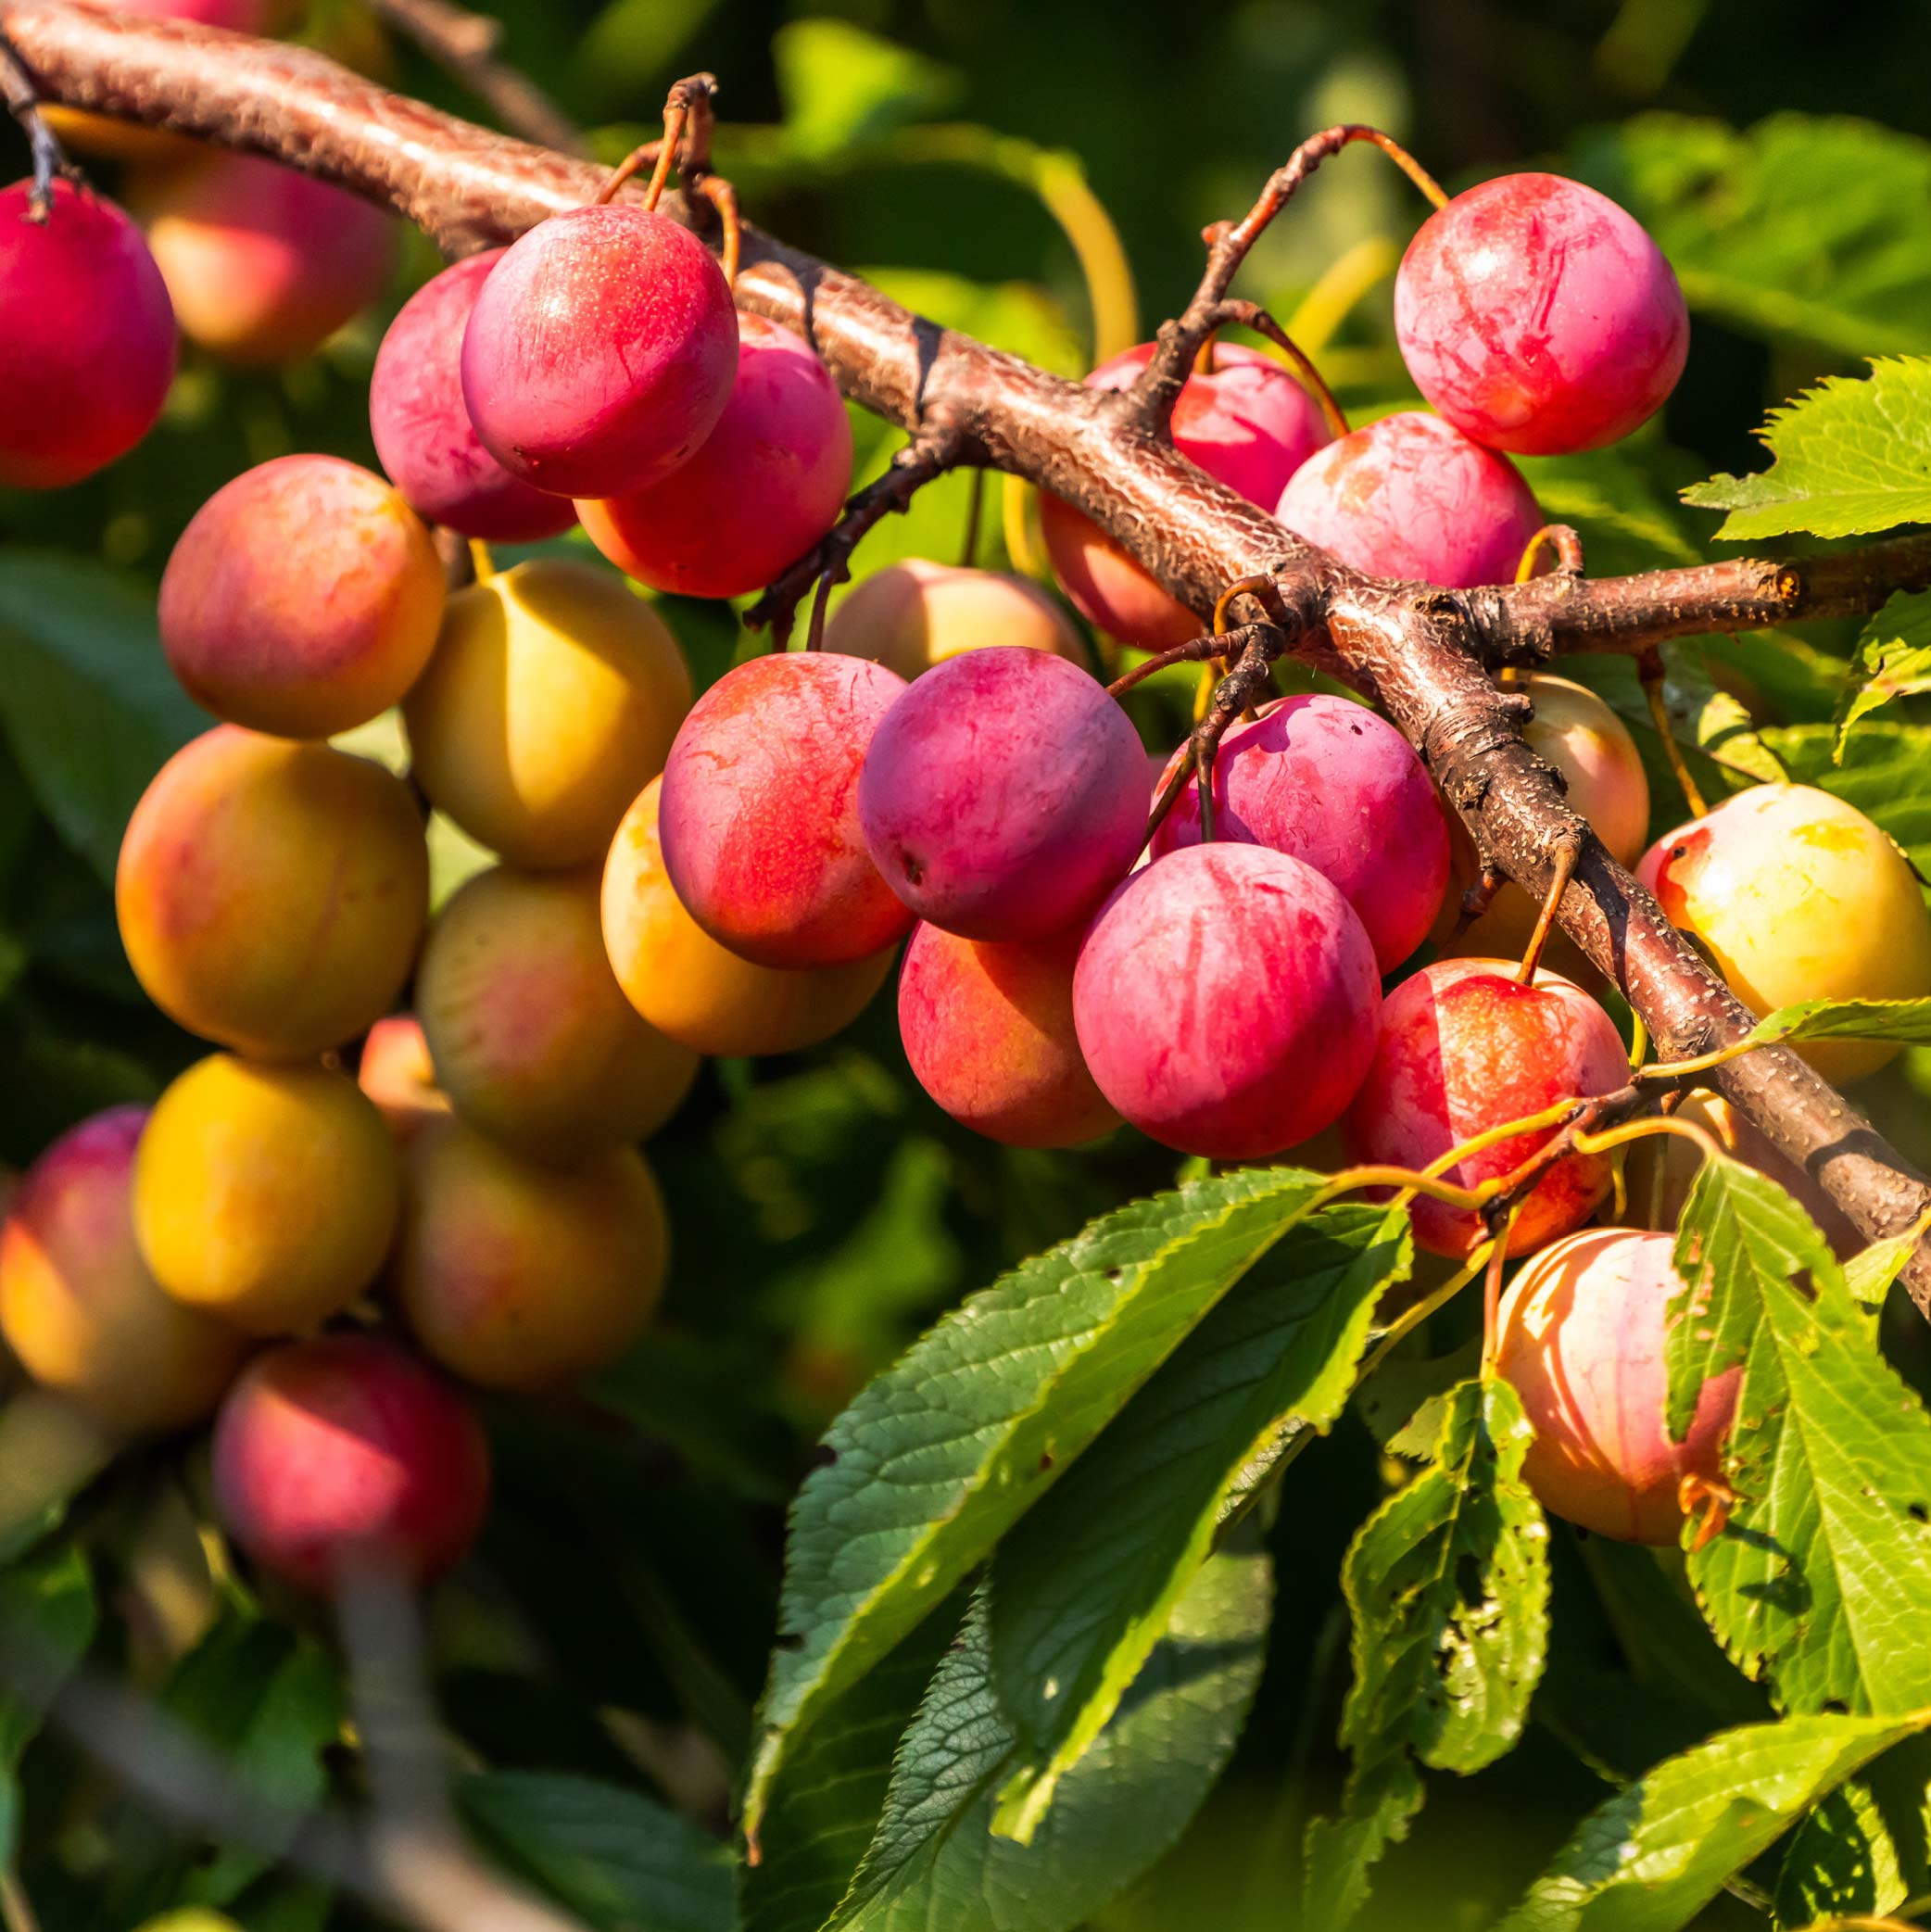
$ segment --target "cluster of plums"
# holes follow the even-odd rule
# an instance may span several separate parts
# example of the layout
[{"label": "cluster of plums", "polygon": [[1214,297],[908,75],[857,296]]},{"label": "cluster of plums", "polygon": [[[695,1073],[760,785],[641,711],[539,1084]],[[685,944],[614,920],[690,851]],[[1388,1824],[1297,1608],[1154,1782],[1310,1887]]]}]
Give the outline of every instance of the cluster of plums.
[{"label": "cluster of plums", "polygon": [[[1058,604],[1017,578],[914,562],[872,575],[836,612],[824,648],[747,661],[700,696],[661,616],[609,570],[549,555],[448,592],[428,523],[487,542],[552,537],[576,523],[623,572],[654,588],[722,598],[757,590],[829,527],[850,481],[851,436],[836,388],[801,337],[736,311],[721,270],[690,234],[640,207],[596,205],[551,218],[511,247],[448,269],[401,309],[376,359],[370,410],[385,479],[329,456],[283,457],[233,481],[187,526],[162,579],[159,630],[174,674],[220,722],[161,769],[126,828],[116,902],[128,959],[158,1007],[219,1047],[145,1109],[97,1116],[52,1146],[25,1181],[0,1240],[0,1331],[29,1373],[120,1430],[180,1428],[214,1411],[217,1496],[235,1539],[269,1571],[318,1588],[357,1550],[428,1577],[469,1547],[488,1491],[484,1438],[459,1387],[541,1391],[611,1364],[650,1320],[667,1266],[663,1205],[637,1145],[673,1115],[704,1056],[779,1054],[828,1039],[868,1004],[904,941],[897,1014],[911,1069],[940,1107],[978,1132],[1019,1147],[1073,1147],[1127,1123],[1191,1155],[1424,1168],[1490,1130],[1624,1084],[1626,1048],[1605,1009],[1572,978],[1516,970],[1534,909],[1509,887],[1466,929],[1456,917],[1475,858],[1406,740],[1366,706],[1326,694],[1281,699],[1229,732],[1213,766],[1210,840],[1194,777],[1148,841],[1148,807],[1165,783]],[[1182,388],[1172,425],[1181,449],[1311,540],[1375,573],[1461,587],[1511,577],[1541,514],[1505,453],[1595,448],[1647,419],[1681,372],[1686,325],[1669,266],[1629,216],[1575,183],[1518,175],[1450,202],[1417,235],[1395,289],[1401,346],[1436,414],[1403,413],[1337,439],[1281,364],[1230,347]],[[1684,1476],[1713,1477],[1735,1387],[1712,1383],[1686,1444],[1663,1431],[1661,1357],[1669,1236],[1587,1226],[1611,1186],[1606,1158],[1577,1154],[1547,1168],[1513,1219],[1500,1359],[1539,1429],[1531,1474],[1549,1507],[1611,1535],[1673,1539]],[[1931,919],[1904,861],[1870,821],[1823,792],[1780,784],[1742,793],[1650,848],[1641,874],[1759,1011],[1800,998],[1931,993]],[[151,423],[173,361],[172,321],[155,260],[118,210],[62,186],[44,227],[0,206],[0,290],[71,274],[69,303],[119,302],[56,358],[56,411],[40,347],[27,383],[0,383],[0,481],[58,484],[111,460]],[[1649,797],[1628,732],[1587,689],[1536,674],[1529,736],[1618,858],[1636,859]],[[1101,630],[1149,649],[1194,635],[1198,623],[1078,512],[1049,500],[1044,524],[1062,587]],[[497,856],[429,924],[424,801]],[[400,705],[411,782],[327,741]],[[1423,1198],[1412,1217],[1420,1245],[1460,1261],[1486,1236],[1477,1215]],[[1465,1155],[1445,1176],[1469,1188],[1511,1171],[1542,1143],[1533,1131]],[[1815,1056],[1838,1078],[1869,1070],[1884,1049],[1828,1043]],[[1123,386],[1152,353],[1142,347],[1092,378]],[[116,360],[131,328],[167,354]]]}]

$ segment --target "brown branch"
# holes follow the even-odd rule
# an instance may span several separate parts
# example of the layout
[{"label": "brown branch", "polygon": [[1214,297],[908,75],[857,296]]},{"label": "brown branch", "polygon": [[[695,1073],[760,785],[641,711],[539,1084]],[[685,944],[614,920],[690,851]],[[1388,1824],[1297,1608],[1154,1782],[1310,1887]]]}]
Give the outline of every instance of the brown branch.
[{"label": "brown branch", "polygon": [[502,22],[442,0],[370,0],[375,14],[398,30],[490,109],[508,133],[570,154],[588,153],[581,132],[539,86],[517,68],[497,57],[503,32]]},{"label": "brown branch", "polygon": [[[1566,804],[1558,777],[1522,742],[1513,704],[1488,681],[1483,663],[1532,663],[1563,649],[1638,650],[1666,637],[1873,610],[1894,589],[1931,584],[1931,537],[1788,563],[1749,560],[1634,578],[1591,581],[1558,574],[1502,590],[1457,593],[1367,578],[1311,548],[1186,461],[1134,414],[1131,398],[1071,384],[914,315],[865,284],[745,225],[738,303],[806,335],[846,396],[908,431],[940,423],[959,462],[993,465],[1028,478],[1091,516],[1174,594],[1205,617],[1226,584],[1257,573],[1273,575],[1286,645],[1382,701],[1467,823],[1483,861],[1542,898],[1566,842],[1581,853],[1559,910],[1562,927],[1630,998],[1665,1057],[1688,1057],[1741,1039],[1754,1019]],[[588,200],[601,177],[594,167],[489,133],[388,93],[311,52],[46,0],[0,0],[0,20],[44,96],[278,158],[397,208],[455,254],[511,239],[548,214]],[[1723,1067],[1716,1084],[1782,1153],[1810,1170],[1867,1236],[1901,1231],[1931,1203],[1931,1187],[1790,1050],[1764,1048]],[[1931,1249],[1919,1249],[1904,1277],[1920,1307],[1931,1310]]]}]

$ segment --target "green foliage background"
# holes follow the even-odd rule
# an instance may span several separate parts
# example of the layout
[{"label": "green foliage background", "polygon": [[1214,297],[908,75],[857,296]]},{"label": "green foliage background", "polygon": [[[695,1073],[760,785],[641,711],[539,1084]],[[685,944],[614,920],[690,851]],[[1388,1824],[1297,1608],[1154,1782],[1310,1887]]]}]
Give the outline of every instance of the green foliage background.
[{"label": "green foliage background", "polygon": [[[1409,1831],[1378,1871],[1370,1922],[1484,1926],[1537,1882],[1512,1924],[1711,1925],[1819,1917],[1850,1847],[1902,1873],[1883,1903],[1925,1889],[1923,1864],[1860,1784],[1811,1817],[1808,1854],[1735,1877],[1817,1799],[1907,1731],[1924,1670],[1868,1660],[1827,1681],[1803,1654],[1782,1684],[1761,1657],[1802,1639],[1749,1624],[1756,1577],[1727,1543],[1690,1569],[1536,1528],[1516,1480],[1518,1423],[1466,1394],[1439,1404],[1403,1451],[1441,1458],[1387,1506],[1391,1461],[1345,1397],[1378,1289],[1407,1269],[1365,1210],[1330,1210],[1294,1230],[1269,1196],[1265,1236],[1223,1266],[1198,1254],[1202,1215],[1239,1219],[1256,1176],[1196,1181],[1172,1238],[1122,1226],[1136,1293],[1110,1295],[1082,1249],[1005,1287],[1018,1329],[1087,1294],[1091,1343],[1065,1372],[1106,1393],[1070,1441],[1063,1386],[963,1396],[997,1452],[960,1453],[955,1506],[900,1526],[930,1568],[831,1613],[796,1575],[781,1606],[783,1514],[833,1416],[942,1311],[1124,1201],[1174,1186],[1174,1157],[1126,1133],[1078,1157],[1008,1153],[956,1130],[908,1080],[885,998],[844,1038],[792,1060],[716,1064],[650,1155],[672,1203],[676,1260],[664,1327],[580,1408],[494,1409],[501,1496],[478,1572],[437,1604],[437,1695],[480,1770],[461,1795],[482,1841],[598,1927],[810,1929],[847,1896],[840,1924],[1142,1932],[1202,1921],[1223,1932],[1352,1912],[1349,1836]],[[756,220],[950,322],[1071,374],[1090,360],[1092,319],[1075,253],[1033,191],[1073,158],[1125,238],[1145,331],[1186,297],[1203,223],[1239,209],[1295,139],[1341,118],[1387,126],[1452,183],[1533,161],[1590,178],[1642,213],[1677,265],[1695,314],[1689,371],[1661,422],[1613,455],[1526,465],[1549,513],[1579,524],[1597,573],[1724,554],[1685,486],[1765,467],[1754,432],[1772,407],[1824,379],[1854,384],[1847,458],[1829,398],[1777,436],[1778,480],[1708,490],[1735,537],[1840,536],[1926,518],[1926,492],[1871,479],[1931,474],[1931,364],[1887,364],[1895,452],[1860,443],[1865,358],[1931,356],[1931,14],[1912,0],[1841,8],[1681,0],[1201,5],[981,0],[794,7],[762,0],[501,0],[506,47],[617,156],[648,132],[667,80],[706,67],[723,82],[717,158]],[[0,1157],[22,1166],[62,1127],[114,1099],[148,1096],[200,1050],[145,1005],[120,958],[108,889],[121,823],[155,767],[201,725],[153,644],[152,591],[173,537],[211,490],[247,464],[295,448],[370,461],[365,381],[387,314],[435,264],[415,237],[389,299],[302,367],[249,377],[190,358],[159,432],[126,461],[74,492],[0,499]],[[287,1631],[231,1581],[214,1631],[183,1661],[148,1657],[98,1605],[143,1600],[142,1541],[206,1500],[194,1452],[121,1471],[1,1579],[56,1649],[141,1673],[173,1712],[301,1806],[340,1782],[340,1690],[322,1630]],[[1711,790],[1783,771],[1844,793],[1931,865],[1931,613],[1907,599],[1877,624],[1672,647],[1671,697]],[[0,1823],[49,1926],[116,1932],[161,1906],[205,1900],[263,1929],[321,1925],[329,1908],[313,1887],[96,1799],[69,1750],[0,1722]],[[1507,1586],[1513,1628],[1465,1632],[1458,1604],[1438,1607],[1468,1665],[1452,1721],[1417,1720],[1426,1684],[1349,1668],[1348,1618],[1407,1615],[1399,1578],[1440,1543]],[[1420,207],[1392,169],[1362,152],[1332,163],[1256,252],[1247,287],[1285,319],[1350,248],[1406,241]],[[1760,1376],[1795,1376],[1816,1339],[1758,1251],[1810,1254],[1802,1229],[1749,1241],[1748,1196],[1710,1182],[1704,1212],[1735,1233],[1730,1307]],[[1781,1707],[1811,1728],[1677,1758],[1626,1842],[1664,1844],[1643,1906],[1622,1901],[1572,1830],[1629,1775]],[[1348,312],[1320,357],[1350,408],[1368,413],[1405,398],[1382,279]],[[473,106],[409,48],[383,45],[350,0],[317,0],[302,32],[459,112]],[[1908,1153],[1931,1159],[1931,1054],[1918,1046],[1860,1096]],[[954,478],[867,542],[863,564],[959,549],[967,486]],[[1091,1707],[1040,1708],[1016,1663],[1063,1642],[1052,1591],[1108,1623],[1062,1664]],[[740,1888],[718,1845],[728,1788],[756,1762],[770,1779],[762,1865]],[[1682,814],[1627,664],[1584,664],[1650,755],[1659,830]],[[667,602],[702,683],[750,648],[726,610]],[[1332,1424],[1284,1490],[1243,1517],[1241,1457],[1294,1453]],[[778,1707],[830,1710],[781,1752],[752,1713],[778,1634]],[[847,1479],[869,1414],[924,1386],[915,1354],[838,1424]],[[1138,1514],[1138,1470],[1165,1513],[1079,1568],[1081,1524]],[[1921,1381],[1931,1355],[1918,1318],[1893,1307],[1884,1332],[1898,1370]],[[1032,1496],[997,1486],[1101,1444],[1004,1543]],[[1849,1350],[1870,1325],[1841,1280],[1816,1318]],[[1732,1836],[1733,1860],[1669,1859],[1670,1819],[1703,1845]],[[1899,1494],[1924,1482],[1918,1432],[1887,1452]],[[1401,1357],[1416,1384],[1384,1434],[1451,1379]],[[1894,1373],[1866,1347],[1855,1386],[1886,1400]],[[860,421],[861,473],[882,464],[895,438]],[[839,1699],[806,1666],[844,1645]],[[1177,732],[1186,692],[1171,689],[1146,717]],[[474,860],[446,840],[443,879]],[[1811,1527],[1878,1540],[1882,1523]]]}]

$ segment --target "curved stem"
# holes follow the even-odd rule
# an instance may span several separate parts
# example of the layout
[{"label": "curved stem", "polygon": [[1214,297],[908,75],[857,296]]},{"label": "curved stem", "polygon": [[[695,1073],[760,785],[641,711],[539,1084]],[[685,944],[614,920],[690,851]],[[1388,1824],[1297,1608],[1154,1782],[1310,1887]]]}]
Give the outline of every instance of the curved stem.
[{"label": "curved stem", "polygon": [[736,192],[731,183],[721,176],[705,172],[694,183],[693,191],[710,201],[718,211],[722,231],[720,265],[727,284],[735,288],[738,271],[741,248],[741,222]]},{"label": "curved stem", "polygon": [[1580,843],[1571,840],[1559,848],[1552,871],[1551,879],[1516,974],[1517,984],[1532,986],[1545,948],[1555,925],[1561,901],[1568,889],[1580,856]]},{"label": "curved stem", "polygon": [[1546,524],[1536,531],[1525,548],[1519,563],[1514,581],[1519,584],[1529,582],[1539,574],[1538,566],[1545,553],[1554,553],[1556,570],[1576,575],[1582,575],[1584,568],[1583,547],[1579,534],[1572,526],[1562,524]]},{"label": "curved stem", "polygon": [[1331,435],[1337,439],[1347,435],[1350,427],[1346,415],[1311,358],[1267,309],[1253,302],[1229,297],[1218,307],[1226,322],[1240,324],[1265,337],[1287,356],[1298,381],[1318,404]]},{"label": "curved stem", "polygon": [[1669,714],[1664,687],[1664,674],[1660,657],[1652,650],[1645,654],[1639,665],[1639,677],[1650,715],[1662,743],[1664,752],[1694,818],[1707,814],[1708,805],[1689,769]]},{"label": "curved stem", "polygon": [[30,219],[44,224],[52,210],[56,178],[78,179],[78,174],[39,110],[39,97],[26,68],[10,43],[0,34],[0,101],[19,128],[30,148],[32,184],[29,198]]}]

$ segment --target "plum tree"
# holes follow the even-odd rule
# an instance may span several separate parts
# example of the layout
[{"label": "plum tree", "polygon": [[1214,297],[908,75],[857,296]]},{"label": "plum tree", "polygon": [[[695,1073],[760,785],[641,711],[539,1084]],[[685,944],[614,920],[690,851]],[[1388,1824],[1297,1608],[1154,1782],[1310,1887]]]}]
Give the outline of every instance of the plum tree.
[{"label": "plum tree", "polygon": [[[1271,848],[1309,864],[1340,889],[1367,928],[1383,974],[1401,965],[1427,934],[1441,904],[1450,868],[1449,823],[1432,782],[1405,739],[1376,713],[1347,699],[1311,693],[1277,701],[1226,733],[1213,766],[1216,834]],[[1199,785],[1191,778],[1156,832],[1152,849],[1157,854],[1200,842]],[[1167,765],[1162,784],[1186,751],[1184,747]]]},{"label": "plum tree", "polygon": [[980,1134],[1013,1146],[1073,1147],[1117,1126],[1119,1117],[1098,1089],[1079,1052],[1073,1012],[1073,975],[1085,932],[1077,925],[1032,941],[996,942],[958,937],[930,924],[920,924],[908,942],[899,983],[899,1029],[912,1071],[929,1096],[952,1117]]},{"label": "plum tree", "polygon": [[875,572],[850,592],[825,627],[825,648],[880,663],[908,681],[959,653],[995,645],[1041,650],[1083,665],[1088,656],[1079,632],[1058,603],[1036,585],[1016,575],[913,558]]},{"label": "plum tree", "polygon": [[417,1340],[435,1360],[472,1383],[508,1390],[543,1390],[605,1368],[625,1353],[646,1329],[661,1297],[667,1263],[667,1234],[662,1197],[649,1168],[633,1149],[614,1147],[566,1170],[537,1165],[457,1121],[430,1130],[410,1151],[403,1223],[391,1274],[393,1291]]},{"label": "plum tree", "polygon": [[1536,1255],[1520,1270],[1507,1291],[1498,1314],[1497,1370],[1515,1388],[1535,1433],[1523,1462],[1523,1475],[1546,1509],[1580,1526],[1619,1540],[1656,1545],[1676,1544],[1684,1522],[1680,1486],[1685,1477],[1720,1480],[1722,1446],[1734,1417],[1742,1369],[1731,1368],[1703,1384],[1686,1439],[1672,1442],[1666,1421],[1666,1378],[1663,1353],[1671,1301],[1685,1293],[1672,1263],[1672,1234],[1593,1228],[1571,1235]]},{"label": "plum tree", "polygon": [[577,491],[579,520],[598,549],[628,575],[658,590],[701,598],[731,598],[761,589],[831,529],[851,486],[852,453],[851,424],[837,386],[807,342],[789,329],[749,313],[740,319],[737,370],[726,404],[708,436],[671,477],[640,486]]},{"label": "plum tree", "polygon": [[[1372,1063],[1344,1120],[1344,1141],[1354,1160],[1419,1169],[1490,1129],[1535,1115],[1565,1101],[1611,1092],[1626,1083],[1629,1068],[1624,1045],[1603,1008],[1561,976],[1540,970],[1532,987],[1518,982],[1514,962],[1458,959],[1434,962],[1395,986],[1383,1004]],[[1522,1199],[1508,1246],[1511,1256],[1530,1253],[1585,1220],[1609,1187],[1610,1167],[1604,1155],[1571,1155],[1556,1162]],[[1423,1197],[1411,1207],[1416,1241],[1433,1253],[1458,1257],[1470,1253],[1487,1231],[1479,1214]],[[1452,1165],[1441,1178],[1468,1188],[1512,1171],[1553,1136],[1552,1128],[1515,1135]]]},{"label": "plum tree", "polygon": [[1094,919],[1079,956],[1073,983],[1078,1043],[1101,1093],[1128,1121],[1170,1147],[1217,1159],[1253,1159],[1294,1146],[1331,1125],[1351,1100],[1373,1056],[1381,997],[1372,942],[1340,890],[1301,861],[1259,846],[1227,842],[1187,847],[1156,859],[1121,884]]},{"label": "plum tree", "polygon": [[574,560],[542,557],[494,575],[450,598],[435,653],[403,705],[414,779],[430,800],[473,837],[515,865],[534,868],[583,866],[601,858],[623,814],[641,787],[660,772],[692,699],[690,674],[676,641],[656,612],[612,572]]},{"label": "plum tree", "polygon": [[[1270,356],[1237,345],[1215,344],[1212,369],[1191,375],[1180,393],[1170,422],[1174,446],[1204,470],[1256,503],[1271,506],[1302,463],[1332,436],[1317,402],[1296,377]],[[1155,650],[1185,641],[1203,628],[1195,615],[1163,588],[1127,552],[1085,515],[1049,493],[1041,499],[1041,528],[1054,572],[1062,588],[1091,624],[1125,642]],[[1154,344],[1142,344],[1104,363],[1085,379],[1091,386],[1116,391],[1129,387],[1154,354]]]},{"label": "plum tree", "polygon": [[663,774],[659,826],[663,861],[678,898],[710,936],[755,964],[795,969],[850,964],[888,948],[908,929],[913,917],[872,863],[860,826],[856,797],[862,764],[878,723],[907,686],[884,667],[838,653],[793,652],[755,659],[735,668],[700,698],[677,733]]},{"label": "plum tree", "polygon": [[344,1333],[274,1347],[259,1357],[239,1379],[222,1407],[213,1439],[213,1482],[218,1510],[232,1537],[261,1569],[301,1589],[327,1595],[352,1582],[357,1566],[380,1566],[416,1585],[425,1584],[452,1568],[467,1554],[485,1521],[491,1482],[487,1443],[473,1410],[455,1390],[407,1349],[376,1336]]},{"label": "plum tree", "polygon": [[448,1097],[437,1084],[426,1039],[419,1018],[411,1012],[387,1016],[374,1023],[363,1042],[357,1067],[358,1085],[377,1106],[396,1141],[406,1143],[425,1127],[447,1118],[451,1111]]},{"label": "plum tree", "polygon": [[168,288],[181,330],[192,342],[232,362],[246,366],[274,365],[305,359],[384,291],[394,261],[396,235],[391,219],[369,202],[297,170],[244,154],[206,154],[138,183],[130,198]]},{"label": "plum tree", "polygon": [[424,947],[416,982],[417,1008],[438,1083],[465,1119],[532,1157],[560,1162],[641,1138],[659,1128],[683,1101],[697,1075],[698,1055],[653,1029],[624,997],[603,949],[596,872],[533,875],[499,866],[471,878],[441,911]]},{"label": "plum tree", "polygon": [[879,722],[865,753],[857,790],[858,814],[872,862],[907,906],[926,921],[968,938],[1005,941],[1042,938],[1085,917],[1128,870],[1145,836],[1145,756],[1137,731],[1118,703],[1084,670],[1057,656],[1019,647],[995,646],[955,657],[906,689]]},{"label": "plum tree", "polygon": [[357,1035],[392,1006],[408,975],[427,914],[428,869],[422,823],[407,788],[376,764],[320,744],[294,742],[222,725],[191,741],[161,768],[132,814],[120,848],[115,890],[120,938],[136,977],[156,1004],[181,1024],[211,1040],[263,1057],[304,1058]]},{"label": "plum tree", "polygon": [[157,1282],[135,1244],[131,1196],[133,1162],[148,1109],[126,1105],[89,1118],[54,1142],[31,1167],[0,1227],[0,1335],[32,1379],[116,1429],[141,1430],[180,1427],[210,1413],[245,1357],[247,1343],[232,1326],[172,1300]]},{"label": "plum tree", "polygon": [[1681,374],[1687,352],[1688,315],[1674,272],[1654,241],[1631,215],[1594,189],[1559,176],[1531,172],[1504,176],[1470,189],[1432,215],[1408,245],[1395,282],[1396,335],[1408,371],[1425,398],[1454,425],[1490,448],[1546,456],[1599,448],[1630,433],[1663,405]]},{"label": "plum tree", "polygon": [[198,704],[231,723],[293,738],[322,738],[364,723],[398,701],[428,663],[444,609],[444,574],[426,529],[398,492],[360,465],[324,455],[290,455],[259,465],[228,483],[202,506],[176,543],[162,579],[158,615],[170,668]]},{"label": "plum tree", "polygon": [[[1748,788],[1651,845],[1636,870],[1672,922],[1700,941],[1735,992],[1760,1016],[1786,1004],[1813,999],[1920,998],[1931,993],[1931,915],[1907,860],[1880,828],[1847,802],[1812,787],[1778,783]],[[1812,1042],[1798,1049],[1822,1073],[1839,1083],[1872,1072],[1898,1053],[1894,1042],[1852,1040]]]},{"label": "plum tree", "polygon": [[0,334],[0,486],[50,489],[81,481],[123,455],[146,435],[159,416],[174,374],[178,339],[167,285],[140,232],[120,208],[88,191],[57,180],[46,221],[32,218],[32,183],[18,182],[0,192],[0,302],[7,320]]},{"label": "plum tree", "polygon": [[175,1079],[156,1104],[136,1153],[133,1188],[134,1232],[141,1253],[161,1287],[180,1303],[212,1313],[249,1335],[271,1336],[304,1332],[345,1309],[374,1281],[396,1230],[400,1198],[400,1158],[381,1114],[352,1080],[319,1066],[267,1065],[217,1053]]},{"label": "plum tree", "polygon": [[1274,514],[1287,528],[1353,566],[1374,575],[1458,587],[1508,583],[1544,518],[1530,487],[1508,460],[1478,444],[1443,419],[1416,410],[1385,416],[1319,449],[1296,471],[1279,499]]},{"label": "plum tree", "polygon": [[543,489],[569,497],[604,497],[644,487],[684,465],[711,434],[730,398],[738,353],[738,323],[728,285],[715,260],[691,234],[664,216],[635,206],[594,205],[554,215],[525,234],[502,255],[476,296],[462,342],[460,373],[468,413],[483,444],[510,473]]},{"label": "plum tree", "polygon": [[503,251],[497,248],[454,263],[419,289],[401,309],[383,338],[370,379],[371,432],[383,468],[410,504],[424,518],[471,537],[493,541],[531,541],[562,533],[576,522],[573,504],[511,474],[485,448],[470,418],[461,389],[461,359],[465,331],[477,294]]},{"label": "plum tree", "polygon": [[703,1055],[761,1055],[795,1051],[827,1039],[852,1021],[882,985],[893,959],[890,947],[847,964],[790,971],[754,964],[722,945],[700,928],[678,898],[663,864],[659,830],[660,779],[653,779],[637,798],[612,840],[602,878],[600,903],[604,947],[619,985],[638,1014],[658,1031]]}]

